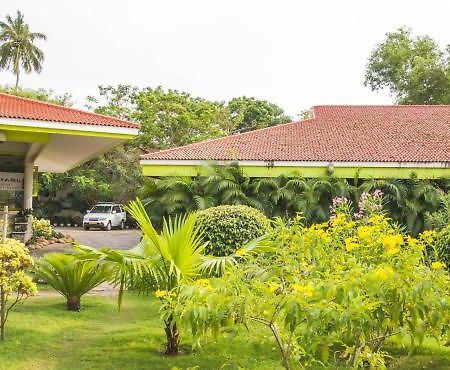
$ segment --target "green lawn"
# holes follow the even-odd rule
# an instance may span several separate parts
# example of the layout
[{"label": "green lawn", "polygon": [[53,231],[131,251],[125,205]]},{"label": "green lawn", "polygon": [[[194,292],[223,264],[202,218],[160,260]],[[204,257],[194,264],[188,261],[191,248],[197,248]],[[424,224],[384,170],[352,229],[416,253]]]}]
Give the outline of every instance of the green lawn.
[{"label": "green lawn", "polygon": [[[7,341],[0,344],[0,369],[77,369],[164,369],[198,367],[198,369],[239,369],[281,369],[277,350],[270,339],[260,335],[261,339],[250,339],[245,335],[235,338],[222,338],[217,342],[206,344],[199,350],[192,353],[188,344],[184,348],[185,354],[171,358],[163,356],[160,351],[163,345],[164,335],[159,323],[157,303],[152,298],[130,295],[125,297],[121,313],[117,312],[115,297],[84,297],[84,309],[80,313],[66,311],[63,298],[33,297],[11,314],[7,332]],[[429,344],[411,357],[407,357],[405,351],[395,350],[397,359],[393,364],[395,368],[410,369],[450,369],[450,349]],[[185,342],[189,342],[189,337],[185,335]]]}]

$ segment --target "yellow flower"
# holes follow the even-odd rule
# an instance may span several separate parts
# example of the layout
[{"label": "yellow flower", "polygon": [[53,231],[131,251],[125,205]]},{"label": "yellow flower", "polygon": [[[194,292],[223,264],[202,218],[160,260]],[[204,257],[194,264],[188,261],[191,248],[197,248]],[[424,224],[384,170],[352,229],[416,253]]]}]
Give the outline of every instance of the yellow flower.
[{"label": "yellow flower", "polygon": [[247,252],[246,250],[241,248],[242,249],[238,249],[235,251],[235,255],[239,257],[244,256]]},{"label": "yellow flower", "polygon": [[155,292],[155,296],[158,298],[162,298],[165,297],[169,295],[169,292],[165,290],[158,290]]},{"label": "yellow flower", "polygon": [[433,243],[435,239],[437,234],[436,231],[432,230],[425,230],[424,232],[419,235],[419,239],[428,244],[432,244]]},{"label": "yellow flower", "polygon": [[280,287],[280,285],[274,282],[270,282],[269,285],[269,290],[271,293],[275,293]]},{"label": "yellow flower", "polygon": [[376,214],[372,216],[368,219],[368,222],[374,225],[377,225],[381,223],[383,219],[384,218],[380,215]]},{"label": "yellow flower", "polygon": [[438,261],[434,262],[433,261],[431,265],[432,269],[441,269],[446,267],[446,264],[442,262]]},{"label": "yellow flower", "polygon": [[376,270],[375,270],[374,274],[377,279],[384,280],[384,281],[389,279],[393,277],[394,273],[394,271],[391,266],[387,266],[385,267],[381,267]]},{"label": "yellow flower", "polygon": [[313,286],[309,284],[307,285],[302,285],[297,283],[293,283],[295,284],[292,284],[292,289],[298,293],[303,295],[305,297],[311,297],[315,294],[314,293],[315,290]]},{"label": "yellow flower", "polygon": [[356,249],[358,249],[358,245],[354,238],[353,237],[349,237],[345,239],[345,247],[347,251],[352,251]]},{"label": "yellow flower", "polygon": [[370,237],[372,233],[372,228],[367,226],[359,226],[357,229],[357,234],[359,239],[363,240],[367,240],[371,238]]},{"label": "yellow flower", "polygon": [[210,281],[207,279],[199,279],[195,281],[195,285],[196,284],[200,286],[206,287],[210,286]]},{"label": "yellow flower", "polygon": [[346,222],[346,218],[345,214],[341,213],[338,213],[332,220],[333,227],[334,226],[339,226],[345,223]]},{"label": "yellow flower", "polygon": [[388,255],[392,255],[397,253],[400,251],[400,247],[403,243],[404,242],[403,237],[401,234],[396,234],[394,235],[387,235],[381,238],[381,243],[382,243],[385,250]]}]

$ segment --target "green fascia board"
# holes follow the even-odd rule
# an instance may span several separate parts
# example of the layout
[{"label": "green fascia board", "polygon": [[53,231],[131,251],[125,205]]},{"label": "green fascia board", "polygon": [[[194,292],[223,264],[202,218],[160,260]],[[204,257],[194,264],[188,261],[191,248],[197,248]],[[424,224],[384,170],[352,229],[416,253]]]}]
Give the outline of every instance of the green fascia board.
[{"label": "green fascia board", "polygon": [[[311,178],[326,177],[331,175],[338,178],[352,178],[356,177],[363,178],[390,178],[407,179],[413,177],[425,179],[450,178],[450,168],[427,168],[419,167],[415,168],[409,167],[334,167],[331,174],[328,167],[290,167],[286,166],[278,167],[256,166],[239,166],[248,177],[276,177],[283,175],[288,177],[299,176]],[[151,177],[191,176],[206,175],[208,174],[207,170],[201,166],[189,165],[156,165],[146,164],[142,166],[143,175]]]},{"label": "green fascia board", "polygon": [[6,139],[8,141],[18,142],[39,143],[48,143],[49,139],[48,133],[33,132],[9,130],[7,129],[3,130],[0,125],[0,129],[5,133]]},{"label": "green fascia board", "polygon": [[105,132],[90,131],[74,130],[70,130],[55,128],[42,128],[38,127],[22,126],[2,124],[0,120],[0,131],[13,131],[17,132],[26,133],[38,134],[54,134],[69,135],[89,137],[114,138],[115,139],[130,140],[136,136],[132,134],[111,133]]}]

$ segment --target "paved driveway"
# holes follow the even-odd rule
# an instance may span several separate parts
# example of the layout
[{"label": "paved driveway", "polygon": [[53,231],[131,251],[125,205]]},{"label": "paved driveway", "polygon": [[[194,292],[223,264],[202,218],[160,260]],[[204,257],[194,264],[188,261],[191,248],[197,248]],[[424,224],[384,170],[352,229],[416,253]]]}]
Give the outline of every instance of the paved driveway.
[{"label": "paved driveway", "polygon": [[[109,231],[95,230],[86,231],[80,228],[56,228],[56,230],[62,232],[62,233],[71,235],[77,243],[97,248],[106,247],[114,249],[123,250],[132,248],[139,242],[141,233],[136,230],[113,230]],[[49,252],[62,252],[67,251],[71,248],[71,244],[61,244],[59,243],[47,246],[34,252],[38,255]]]}]

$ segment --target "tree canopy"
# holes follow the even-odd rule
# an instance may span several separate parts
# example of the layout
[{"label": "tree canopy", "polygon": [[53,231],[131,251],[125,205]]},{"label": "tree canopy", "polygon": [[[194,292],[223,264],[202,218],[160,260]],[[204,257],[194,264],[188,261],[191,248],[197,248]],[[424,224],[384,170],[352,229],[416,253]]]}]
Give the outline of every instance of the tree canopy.
[{"label": "tree canopy", "polygon": [[229,102],[227,106],[229,110],[236,130],[240,132],[252,130],[288,122],[292,119],[284,113],[283,109],[275,104],[265,100],[258,100],[252,97],[240,97],[234,98]]},{"label": "tree canopy", "polygon": [[387,34],[385,40],[376,46],[369,57],[365,77],[365,85],[370,87],[374,92],[387,88],[395,98],[398,104],[450,104],[450,45],[443,51],[434,40],[427,36],[412,37],[410,29],[400,28],[395,32]]}]

